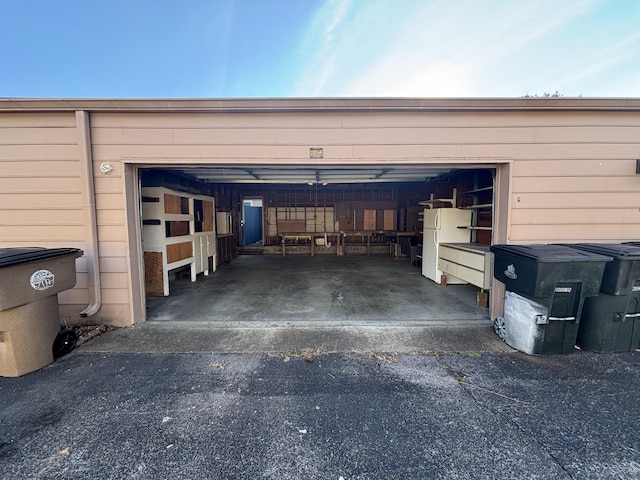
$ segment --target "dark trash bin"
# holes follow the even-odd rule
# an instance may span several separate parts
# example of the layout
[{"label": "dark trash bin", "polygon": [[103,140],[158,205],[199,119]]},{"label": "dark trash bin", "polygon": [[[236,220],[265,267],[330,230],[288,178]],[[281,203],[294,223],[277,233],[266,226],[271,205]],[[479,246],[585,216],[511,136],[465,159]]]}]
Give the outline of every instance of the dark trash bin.
[{"label": "dark trash bin", "polygon": [[640,242],[638,245],[628,244],[582,244],[568,245],[573,248],[612,257],[613,261],[606,264],[599,295],[586,299],[578,331],[576,343],[580,348],[598,352],[620,352],[634,350],[640,347]]},{"label": "dark trash bin", "polygon": [[53,362],[53,347],[60,330],[60,323],[57,293],[72,288],[76,282],[75,259],[83,254],[82,250],[75,248],[52,248],[29,247],[25,248],[0,248],[0,376],[19,376],[36,370]]},{"label": "dark trash bin", "polygon": [[496,330],[510,346],[529,354],[544,354],[565,353],[573,351],[585,298],[598,295],[605,266],[612,258],[607,256],[574,249],[561,245],[494,245],[490,247],[494,255],[494,277],[503,283],[510,294],[505,296],[505,317],[494,320]]}]

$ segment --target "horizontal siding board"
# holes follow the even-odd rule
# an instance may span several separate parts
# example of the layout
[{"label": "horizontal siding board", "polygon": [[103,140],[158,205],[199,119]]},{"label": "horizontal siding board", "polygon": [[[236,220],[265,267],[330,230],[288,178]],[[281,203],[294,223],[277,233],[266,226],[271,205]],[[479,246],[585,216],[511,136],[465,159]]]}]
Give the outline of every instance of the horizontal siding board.
[{"label": "horizontal siding board", "polygon": [[67,127],[59,128],[42,127],[36,128],[4,128],[0,127],[0,144],[9,145],[77,145],[78,141],[78,137],[76,129]]},{"label": "horizontal siding board", "polygon": [[124,286],[128,285],[128,274],[124,272],[101,272],[100,279],[101,277],[101,286],[106,289],[118,289]]},{"label": "horizontal siding board", "polygon": [[0,177],[0,190],[4,193],[31,193],[36,195],[47,194],[66,194],[81,193],[82,189],[80,178],[44,178],[40,177],[22,178],[4,178]]},{"label": "horizontal siding board", "polygon": [[65,113],[23,113],[15,112],[13,113],[0,113],[0,128],[4,128],[21,127],[25,128],[40,127],[71,127],[75,128],[76,125],[75,112]]},{"label": "horizontal siding board", "polygon": [[125,136],[119,132],[109,135],[109,131],[97,130],[100,134],[94,143],[99,144],[128,145],[255,145],[265,146],[296,145],[308,146],[324,145],[328,142],[332,145],[386,144],[390,145],[405,144],[447,144],[468,143],[503,143],[507,140],[511,143],[532,143],[534,136],[533,129],[518,129],[462,128],[458,129],[434,128],[370,129],[320,129],[316,128],[278,129],[271,128],[255,129],[228,129],[181,129],[149,131],[145,129],[129,130],[129,134]]},{"label": "horizontal siding board", "polygon": [[105,209],[109,210],[116,209],[124,209],[124,196],[120,194],[102,193],[96,193],[95,197],[96,201],[96,210]]},{"label": "horizontal siding board", "polygon": [[63,221],[65,225],[74,225],[76,226],[84,224],[84,212],[80,209],[63,209],[57,210],[53,216],[51,211],[38,209],[25,211],[23,210],[4,210],[0,208],[0,225],[5,226],[22,226],[26,225],[39,226],[45,226],[58,225]]},{"label": "horizontal siding board", "polygon": [[[445,162],[448,158],[521,159],[559,159],[610,158],[623,158],[636,159],[640,145],[634,144],[560,144],[556,145],[512,144],[498,144],[484,145],[474,144],[428,145],[331,145],[328,138],[324,145],[324,159],[360,159],[370,161],[437,158]],[[170,162],[177,159],[190,160],[224,159],[229,161],[244,160],[255,163],[291,159],[307,163],[309,159],[309,145],[294,146],[276,145],[266,147],[262,145],[111,145],[94,147],[96,157],[121,158],[130,160],[143,159],[152,159],[162,163]]]},{"label": "horizontal siding board", "polygon": [[0,159],[11,161],[48,160],[73,160],[78,158],[79,154],[79,149],[77,145],[0,145]]},{"label": "horizontal siding board", "polygon": [[94,179],[94,185],[95,193],[104,194],[122,194],[124,190],[124,183],[122,178],[119,176],[108,175],[110,176],[99,176]]},{"label": "horizontal siding board", "polygon": [[51,211],[56,210],[73,209],[83,204],[82,194],[78,193],[44,194],[24,193],[0,193],[0,202],[1,208],[6,209],[24,210],[41,209]]},{"label": "horizontal siding board", "polygon": [[455,128],[475,126],[500,127],[563,127],[568,125],[583,126],[640,126],[640,118],[636,112],[600,112],[596,115],[592,112],[427,112],[425,113],[391,113],[381,114],[377,113],[365,114],[361,113],[343,114],[342,119],[343,128],[352,128],[373,127],[378,128],[421,127],[438,126]]},{"label": "horizontal siding board", "polygon": [[254,128],[267,125],[271,127],[288,128],[338,128],[342,126],[343,116],[335,113],[314,115],[301,113],[297,114],[234,114],[230,113],[220,114],[166,114],[161,115],[155,114],[129,114],[93,113],[91,119],[92,129],[109,128],[121,129],[136,128]]},{"label": "horizontal siding board", "polygon": [[590,156],[585,158],[573,159],[556,159],[542,160],[538,159],[532,160],[519,160],[512,165],[513,177],[533,176],[538,177],[551,177],[555,176],[564,177],[607,176],[614,176],[629,175],[635,173],[635,159],[629,158],[624,159],[616,158],[601,158],[597,159]]},{"label": "horizontal siding board", "polygon": [[[174,143],[174,129],[168,128],[94,128],[92,130],[92,143],[95,145],[101,145],[118,144],[122,145],[139,144],[155,144],[166,145]],[[198,129],[198,131],[207,131]]]},{"label": "horizontal siding board", "polygon": [[4,161],[0,158],[0,177],[10,178],[23,177],[33,177],[35,172],[46,172],[46,175],[41,175],[49,178],[72,177],[80,176],[80,166],[78,160],[50,160],[42,159],[27,161]]},{"label": "horizontal siding board", "polygon": [[21,226],[20,228],[12,227],[4,227],[0,226],[0,238],[7,242],[21,241],[42,242],[82,242],[85,236],[85,230],[84,226],[65,225],[62,221],[60,224],[44,226],[33,225]]},{"label": "horizontal siding board", "polygon": [[620,208],[590,208],[586,209],[578,208],[569,209],[565,208],[537,209],[528,209],[516,208],[511,211],[510,218],[512,225],[534,225],[583,224],[606,224],[635,223],[638,227],[638,231],[640,236],[640,208]]},{"label": "horizontal siding board", "polygon": [[577,192],[605,192],[616,193],[622,191],[638,191],[640,194],[640,177],[626,176],[573,177],[569,176],[563,177],[514,177],[512,185],[512,193],[538,193],[549,192],[554,193]]},{"label": "horizontal siding board", "polygon": [[[110,325],[125,327],[131,326],[133,323],[133,319],[131,319],[131,308],[128,301],[123,303],[113,303],[107,304],[103,303],[99,311],[92,318],[94,321]],[[139,322],[141,319],[137,319]]]},{"label": "horizontal siding board", "polygon": [[582,241],[586,242],[593,241],[606,241],[617,242],[621,240],[638,238],[638,224],[589,224],[585,225],[565,224],[559,224],[549,228],[539,225],[512,225],[510,232],[510,240],[517,240],[531,242],[553,243],[558,241],[575,242]]},{"label": "horizontal siding board", "polygon": [[108,145],[252,145],[274,146],[283,145],[324,145],[328,142],[333,145],[373,145],[426,144],[442,145],[466,143],[481,144],[587,143],[635,143],[640,136],[640,127],[491,127],[479,126],[454,128],[440,127],[371,128],[333,129],[305,128],[242,128],[138,129],[95,129],[93,144]]},{"label": "horizontal siding board", "polygon": [[123,288],[102,288],[102,297],[103,303],[110,304],[125,304],[129,303],[130,299],[128,290]]},{"label": "horizontal siding board", "polygon": [[123,241],[127,239],[126,232],[126,227],[123,225],[107,225],[103,226],[98,226],[98,235],[101,240],[110,242],[113,241]]},{"label": "horizontal siding board", "polygon": [[365,158],[434,157],[445,159],[451,156],[469,158],[477,157],[482,158],[548,159],[619,158],[637,158],[640,145],[636,144],[560,144],[556,145],[540,144],[507,144],[479,145],[414,145],[392,146],[354,146],[354,157]]},{"label": "horizontal siding board", "polygon": [[126,221],[125,213],[123,210],[115,209],[109,210],[101,209],[96,211],[96,218],[98,226],[111,225],[125,225]]},{"label": "horizontal siding board", "polygon": [[640,120],[636,112],[586,112],[457,112],[383,113],[320,112],[316,113],[263,113],[259,114],[237,113],[170,113],[160,114],[92,113],[91,124],[94,129],[104,128],[239,128],[388,128],[421,127],[472,127],[476,126],[493,127],[564,127],[568,125],[581,126],[640,126]]},{"label": "horizontal siding board", "polygon": [[[359,158],[367,161],[386,160],[402,160],[406,158],[436,158],[446,162],[449,157],[495,159],[518,158],[555,159],[559,158],[572,159],[595,158],[637,158],[640,145],[608,145],[604,144],[584,145],[462,145],[365,145],[345,146],[324,144],[324,159],[344,159]],[[291,146],[279,145],[266,148],[261,145],[112,145],[96,150],[96,156],[131,159],[142,158],[155,159],[162,163],[170,162],[174,159],[212,159],[247,160],[253,162],[293,159],[309,162],[309,146]]]},{"label": "horizontal siding board", "polygon": [[513,208],[521,208],[526,209],[535,208],[552,209],[550,208],[567,209],[580,209],[619,208],[626,209],[631,206],[640,207],[640,194],[636,191],[625,192],[621,191],[614,194],[606,192],[596,192],[566,193],[562,195],[555,193],[531,193],[513,194],[511,204]]},{"label": "horizontal siding board", "polygon": [[81,305],[86,306],[89,301],[88,288],[75,288],[67,290],[58,293],[58,301],[60,305]]},{"label": "horizontal siding board", "polygon": [[100,263],[100,268],[101,272],[108,273],[125,273],[129,271],[128,266],[128,259],[121,257],[107,257],[101,256]]},{"label": "horizontal siding board", "polygon": [[128,258],[128,246],[126,242],[115,242],[99,241],[99,249],[101,258],[117,257]]}]

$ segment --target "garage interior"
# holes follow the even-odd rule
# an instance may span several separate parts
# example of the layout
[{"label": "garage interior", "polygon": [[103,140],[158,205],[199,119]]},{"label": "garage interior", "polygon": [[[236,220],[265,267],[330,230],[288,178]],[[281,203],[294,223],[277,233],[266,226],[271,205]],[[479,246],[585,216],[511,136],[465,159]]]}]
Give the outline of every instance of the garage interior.
[{"label": "garage interior", "polygon": [[[140,170],[147,315],[147,322],[200,322],[218,325],[276,326],[305,324],[330,325],[392,325],[453,322],[486,322],[489,318],[487,285],[467,283],[446,272],[435,281],[424,276],[422,264],[425,245],[423,219],[425,209],[456,209],[469,211],[470,222],[457,226],[463,246],[479,247],[491,245],[494,208],[494,166],[464,166],[360,167],[354,168],[285,166],[255,167],[184,165],[169,168],[165,165]],[[150,214],[164,191],[183,198],[172,215]],[[168,247],[194,246],[173,261],[156,253],[158,242],[169,241]],[[212,249],[192,242],[194,233],[214,230],[215,244]],[[201,216],[213,216],[215,226],[207,227]],[[192,261],[199,251],[205,251],[203,259]],[[201,205],[211,199],[211,207]],[[165,277],[163,290],[160,275]]]}]

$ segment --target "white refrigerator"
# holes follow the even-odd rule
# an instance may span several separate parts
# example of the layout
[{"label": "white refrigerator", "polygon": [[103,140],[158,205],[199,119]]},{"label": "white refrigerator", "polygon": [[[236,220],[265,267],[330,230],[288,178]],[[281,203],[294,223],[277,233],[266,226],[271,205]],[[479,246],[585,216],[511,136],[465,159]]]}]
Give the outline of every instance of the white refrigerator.
[{"label": "white refrigerator", "polygon": [[[441,281],[442,271],[438,269],[438,253],[440,243],[470,243],[470,231],[468,228],[471,224],[472,211],[453,208],[437,208],[435,209],[425,209],[423,217],[423,238],[422,261],[422,274],[426,277],[438,283]],[[457,282],[452,278],[448,278],[447,283],[466,283],[462,281]]]}]

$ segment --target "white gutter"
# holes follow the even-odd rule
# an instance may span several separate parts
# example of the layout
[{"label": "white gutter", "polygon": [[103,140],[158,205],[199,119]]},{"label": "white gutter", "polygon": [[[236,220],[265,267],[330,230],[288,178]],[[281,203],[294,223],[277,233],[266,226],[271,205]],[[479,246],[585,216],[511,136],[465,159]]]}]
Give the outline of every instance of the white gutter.
[{"label": "white gutter", "polygon": [[89,113],[85,111],[76,111],[76,123],[78,134],[78,140],[80,160],[81,178],[83,185],[82,190],[84,219],[88,234],[87,245],[83,252],[88,261],[87,265],[89,296],[89,305],[79,315],[83,318],[93,315],[99,311],[102,303],[97,228],[93,167],[93,162],[91,146]]}]

